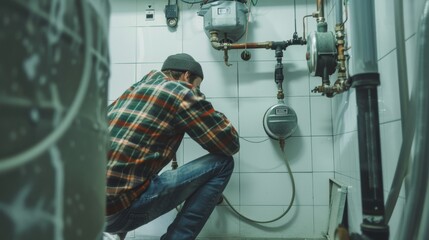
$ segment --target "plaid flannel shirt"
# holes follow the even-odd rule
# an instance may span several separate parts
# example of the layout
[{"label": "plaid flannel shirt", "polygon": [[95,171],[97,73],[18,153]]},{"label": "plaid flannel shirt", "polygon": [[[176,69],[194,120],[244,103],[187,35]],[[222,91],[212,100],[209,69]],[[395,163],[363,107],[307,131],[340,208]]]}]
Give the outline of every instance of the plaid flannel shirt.
[{"label": "plaid flannel shirt", "polygon": [[172,79],[158,71],[152,71],[140,81],[133,85],[108,107],[108,116],[110,136],[110,148],[108,153],[107,174],[107,205],[106,214],[110,215],[130,206],[133,200],[137,198],[148,187],[149,179],[170,162],[179,146],[185,132],[210,153],[219,153],[229,155],[235,154],[239,149],[239,138],[237,132],[230,122],[222,113],[215,111],[211,103],[202,98],[192,89],[192,85],[186,82]]}]

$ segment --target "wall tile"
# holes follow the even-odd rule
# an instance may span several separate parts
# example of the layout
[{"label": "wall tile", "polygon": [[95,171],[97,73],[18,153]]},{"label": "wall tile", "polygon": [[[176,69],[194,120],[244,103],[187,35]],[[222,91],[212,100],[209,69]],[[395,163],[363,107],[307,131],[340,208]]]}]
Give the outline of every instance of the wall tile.
[{"label": "wall tile", "polygon": [[379,11],[375,10],[376,12],[375,17],[376,25],[377,49],[378,59],[382,58],[391,51],[396,48],[395,34],[394,19],[391,17],[394,12],[394,6],[391,1],[387,0],[377,0],[379,1],[374,1],[374,5],[375,9],[382,9],[385,11]]},{"label": "wall tile", "polygon": [[310,105],[310,99],[306,97],[291,97],[289,98],[285,98],[285,103],[289,106],[294,109],[298,118],[298,126],[295,132],[292,136],[310,136],[311,134],[311,123],[310,108],[309,103]]},{"label": "wall tile", "polygon": [[[137,62],[143,63],[158,62],[163,62],[170,55],[182,52],[182,38],[181,29],[178,29],[177,32],[170,32],[167,27],[137,27],[137,50],[136,48],[137,55]],[[161,45],[158,39],[169,39],[166,43]]]},{"label": "wall tile", "polygon": [[334,163],[335,167],[335,171],[344,175],[350,177],[354,179],[360,179],[359,164],[359,160],[358,139],[357,132],[352,132],[350,133],[344,134],[339,137],[334,138],[335,142],[334,147],[336,153],[335,154]]},{"label": "wall tile", "polygon": [[404,24],[405,38],[407,39],[414,34],[418,32],[418,28],[421,15],[422,17],[425,2],[427,1],[423,0],[414,0],[416,1],[405,2],[403,3],[404,13]]},{"label": "wall tile", "polygon": [[238,89],[237,70],[236,66],[228,67],[218,62],[201,62],[204,74],[204,79],[201,85],[201,91],[205,94],[207,98],[233,97],[238,97]]},{"label": "wall tile", "polygon": [[[293,238],[291,239],[300,238],[321,238],[322,236],[320,233],[314,232],[313,215],[313,206],[301,206],[295,207],[294,205],[284,217],[272,223],[264,224],[263,227],[259,225],[249,223],[242,221],[240,223],[240,237],[257,238]],[[250,218],[262,221],[270,220],[277,217],[288,208],[285,206],[241,206],[241,210],[243,214]]]},{"label": "wall tile", "polygon": [[[274,80],[274,70],[276,63],[275,61],[260,61],[256,62],[243,62],[238,64],[239,80],[239,97],[271,97],[275,98],[278,90],[276,84]],[[285,83],[282,84],[285,85]]]},{"label": "wall tile", "polygon": [[239,126],[240,136],[245,137],[263,137],[267,136],[263,128],[263,118],[266,111],[273,105],[277,103],[277,100],[274,98],[240,98],[239,103]]},{"label": "wall tile", "polygon": [[329,223],[329,206],[314,206],[314,220],[313,218],[314,224],[314,233],[317,234],[315,235],[320,234],[324,236],[328,233],[327,232]]},{"label": "wall tile", "polygon": [[356,93],[354,89],[350,89],[350,90],[344,93],[334,97],[332,109],[333,123],[333,134],[340,134],[357,130],[357,112],[356,97]]},{"label": "wall tile", "polygon": [[136,63],[136,27],[119,27],[117,28],[110,28],[109,37],[109,48],[111,60],[111,63]]},{"label": "wall tile", "polygon": [[230,180],[223,193],[225,200],[219,205],[226,206],[228,205],[226,201],[227,200],[228,202],[236,208],[239,204],[240,200],[239,197],[239,192],[240,180],[239,173],[234,172],[231,177]]},{"label": "wall tile", "polygon": [[329,173],[324,173],[316,172],[314,173],[313,174],[313,187],[314,205],[317,206],[326,206],[330,204],[329,199],[330,195],[329,188],[329,179],[333,179],[334,178],[334,174],[333,172]]},{"label": "wall tile", "polygon": [[[309,137],[291,137],[286,140],[285,149],[285,156],[282,153],[280,149],[278,141],[274,140],[262,141],[268,138],[249,138],[241,139],[240,144],[240,172],[288,172],[285,162],[285,157],[288,161],[293,172],[311,172],[311,143]],[[258,143],[252,143],[247,141],[260,142]]]},{"label": "wall tile", "polygon": [[[292,187],[290,177],[288,173],[240,173],[240,204],[243,205],[289,205],[292,193]],[[313,205],[313,191],[312,173],[293,173],[295,184],[295,197],[293,205]]]},{"label": "wall tile", "polygon": [[[379,68],[381,85],[378,88],[380,123],[383,123],[400,119],[401,118],[400,105],[399,89],[398,82],[398,77],[396,69],[397,64],[396,59],[396,50],[379,61]],[[392,68],[395,69],[392,72]]]},{"label": "wall tile", "polygon": [[312,144],[312,161],[313,171],[316,172],[330,172],[334,170],[334,163],[333,158],[334,160],[333,149],[333,138],[331,137],[313,137],[311,138]]},{"label": "wall tile", "polygon": [[310,97],[311,111],[311,127],[313,135],[322,135],[326,136],[326,135],[330,136],[333,134],[332,125],[332,119],[331,100],[330,98],[322,97]]},{"label": "wall tile", "polygon": [[361,232],[360,227],[361,222],[362,224],[362,207],[361,196],[360,181],[354,179],[350,179],[350,186],[351,186],[348,190],[347,200],[348,202],[348,210],[349,228],[349,232]]},{"label": "wall tile", "polygon": [[[178,210],[174,209],[173,210],[146,224],[135,230],[135,236],[137,239],[140,238],[147,238],[147,236],[161,236],[166,232],[168,227],[177,215],[177,211]],[[127,238],[128,240],[128,235]]]},{"label": "wall tile", "polygon": [[143,77],[151,71],[153,70],[157,70],[160,71],[162,66],[162,62],[158,63],[149,63],[137,64],[136,77],[136,81],[140,81]]},{"label": "wall tile", "polygon": [[[278,89],[274,79],[274,74],[276,63],[276,61],[255,61],[251,62],[239,62],[238,66],[239,78],[239,93],[240,97],[276,97]],[[294,61],[292,62],[283,62],[283,67],[284,81],[282,86],[285,96],[289,97],[296,96],[308,96],[310,92],[309,85],[308,71],[306,67],[306,62],[302,61]]]},{"label": "wall tile", "polygon": [[230,210],[228,206],[217,206],[206,223],[198,237],[204,238],[207,237],[222,237],[226,236],[231,237],[236,237],[240,236],[239,231],[240,226],[239,223],[239,218]]},{"label": "wall tile", "polygon": [[127,89],[133,84],[135,83],[136,75],[136,65],[134,64],[112,64],[111,67],[111,76],[109,80],[109,90],[108,99],[112,101],[113,101],[117,98]]},{"label": "wall tile", "polygon": [[398,161],[400,151],[402,144],[401,124],[400,121],[390,122],[391,123],[382,124],[380,127],[381,155],[382,159],[383,179],[383,183],[385,191],[389,191],[394,177]]},{"label": "wall tile", "polygon": [[112,0],[110,1],[111,7],[110,24],[110,28],[111,27],[136,26],[137,12],[136,13],[137,0]]},{"label": "wall tile", "polygon": [[239,115],[238,104],[238,99],[236,98],[213,98],[207,97],[207,100],[211,102],[214,109],[224,114],[231,122],[238,132],[239,121],[238,119]]}]

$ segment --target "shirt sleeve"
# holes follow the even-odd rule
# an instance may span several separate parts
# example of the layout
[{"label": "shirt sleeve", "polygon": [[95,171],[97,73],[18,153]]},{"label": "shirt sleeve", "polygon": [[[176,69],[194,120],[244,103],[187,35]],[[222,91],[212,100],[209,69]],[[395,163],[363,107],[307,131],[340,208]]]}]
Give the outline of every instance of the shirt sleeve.
[{"label": "shirt sleeve", "polygon": [[199,97],[190,90],[184,97],[184,98],[180,105],[179,110],[177,113],[178,123],[179,128],[182,129],[194,140],[210,153],[220,153],[231,156],[239,151],[239,137],[237,131],[226,117],[225,115],[215,110],[210,102],[201,97]]}]

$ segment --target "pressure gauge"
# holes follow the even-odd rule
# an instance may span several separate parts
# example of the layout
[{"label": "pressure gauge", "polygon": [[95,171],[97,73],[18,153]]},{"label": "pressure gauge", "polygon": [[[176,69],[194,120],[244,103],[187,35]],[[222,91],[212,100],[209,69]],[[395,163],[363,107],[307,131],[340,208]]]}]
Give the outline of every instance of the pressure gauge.
[{"label": "pressure gauge", "polygon": [[327,77],[323,75],[326,74],[330,75],[334,73],[336,69],[337,62],[336,58],[337,54],[336,47],[336,40],[334,34],[331,32],[313,32],[308,35],[307,42],[307,50],[306,57],[308,68],[312,76]]},{"label": "pressure gauge", "polygon": [[312,32],[308,35],[307,40],[307,48],[306,57],[308,68],[310,73],[314,76],[316,70],[317,62],[317,43],[316,32]]}]

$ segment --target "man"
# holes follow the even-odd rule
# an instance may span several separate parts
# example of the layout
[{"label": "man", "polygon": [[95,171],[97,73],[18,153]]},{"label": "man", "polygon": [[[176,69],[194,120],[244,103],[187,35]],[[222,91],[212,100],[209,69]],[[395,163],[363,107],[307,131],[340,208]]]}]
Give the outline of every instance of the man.
[{"label": "man", "polygon": [[[195,239],[211,214],[231,176],[234,163],[232,155],[239,151],[239,137],[231,122],[221,113],[216,111],[198,89],[204,77],[201,65],[188,54],[180,53],[168,57],[163,64],[161,71],[152,71],[128,89],[114,102],[108,107],[108,117],[111,143],[108,156],[107,173],[107,203],[106,232],[118,234],[123,239],[128,231],[135,229],[170,211],[183,202],[183,206],[161,239],[171,239],[176,240]],[[185,132],[210,153],[174,169],[157,174],[173,159]]]}]

